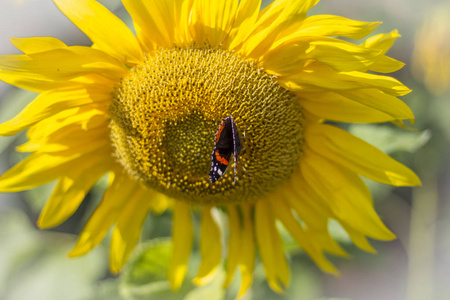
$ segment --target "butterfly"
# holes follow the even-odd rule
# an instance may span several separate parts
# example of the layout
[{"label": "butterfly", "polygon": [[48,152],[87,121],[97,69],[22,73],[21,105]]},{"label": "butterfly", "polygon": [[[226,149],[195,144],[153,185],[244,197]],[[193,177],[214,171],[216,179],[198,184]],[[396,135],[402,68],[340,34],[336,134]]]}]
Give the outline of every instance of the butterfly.
[{"label": "butterfly", "polygon": [[214,148],[211,157],[211,167],[209,175],[211,183],[215,182],[224,175],[229,165],[231,154],[233,154],[234,160],[234,183],[236,182],[237,176],[236,172],[238,157],[242,147],[241,140],[236,124],[231,115],[224,119],[223,119],[216,133],[214,143]]}]

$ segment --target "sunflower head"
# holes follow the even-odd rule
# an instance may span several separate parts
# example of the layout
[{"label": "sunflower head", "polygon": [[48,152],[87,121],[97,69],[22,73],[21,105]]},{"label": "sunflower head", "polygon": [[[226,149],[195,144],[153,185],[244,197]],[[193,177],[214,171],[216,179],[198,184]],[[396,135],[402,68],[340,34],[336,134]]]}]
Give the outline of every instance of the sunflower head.
[{"label": "sunflower head", "polygon": [[[136,66],[123,78],[115,91],[110,109],[111,117],[111,135],[116,155],[129,174],[147,186],[177,199],[184,199],[192,203],[223,205],[231,203],[254,201],[264,196],[289,178],[296,167],[302,152],[303,136],[303,116],[301,107],[293,93],[277,84],[275,76],[267,74],[262,68],[232,52],[218,48],[190,46],[181,48],[161,49],[145,54],[144,62]],[[238,182],[234,182],[232,172],[227,172],[224,178],[212,184],[208,177],[215,134],[222,119],[231,114],[242,134],[243,152],[239,155]]]},{"label": "sunflower head", "polygon": [[[362,123],[397,122],[414,118],[410,108],[398,98],[411,90],[394,78],[378,74],[398,71],[404,64],[385,55],[399,35],[397,31],[372,36],[359,45],[347,41],[366,37],[379,25],[330,15],[306,16],[318,0],[277,0],[262,9],[260,0],[121,0],[133,20],[136,35],[120,20],[95,0],[55,0],[56,5],[93,41],[93,47],[69,46],[54,38],[18,38],[11,41],[25,54],[0,56],[0,79],[16,86],[38,92],[39,96],[14,118],[0,125],[0,135],[12,135],[26,129],[29,141],[18,149],[32,154],[0,177],[0,192],[20,191],[57,180],[54,191],[39,217],[38,226],[47,228],[58,225],[73,214],[94,184],[105,174],[109,174],[109,183],[102,200],[87,222],[70,256],[83,255],[100,243],[112,226],[110,265],[115,273],[122,268],[139,239],[142,226],[150,211],[157,214],[170,208],[173,213],[172,254],[168,275],[172,288],[178,289],[183,281],[193,243],[192,211],[199,212],[201,222],[199,250],[203,259],[194,282],[202,285],[210,281],[222,260],[222,253],[227,253],[225,286],[229,285],[238,268],[242,279],[240,296],[251,286],[257,249],[270,287],[280,293],[289,282],[289,269],[276,223],[280,222],[302,248],[324,272],[338,273],[324,254],[347,255],[328,232],[328,222],[337,220],[358,248],[374,253],[368,239],[389,240],[395,237],[375,212],[370,194],[360,176],[394,186],[416,186],[421,182],[412,171],[372,146],[331,123]],[[214,183],[208,178],[218,128],[224,118],[233,117],[242,149],[229,165],[227,173]],[[217,221],[218,206],[227,218],[227,251],[222,251],[221,234]]]}]

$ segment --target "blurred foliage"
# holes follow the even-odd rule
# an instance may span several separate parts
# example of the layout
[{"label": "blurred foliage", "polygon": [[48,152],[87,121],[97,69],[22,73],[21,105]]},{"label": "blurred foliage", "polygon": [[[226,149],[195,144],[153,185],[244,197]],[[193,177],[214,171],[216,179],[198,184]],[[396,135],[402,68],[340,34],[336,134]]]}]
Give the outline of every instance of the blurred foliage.
[{"label": "blurred foliage", "polygon": [[39,232],[30,223],[27,216],[19,210],[4,211],[0,216],[0,299],[9,300],[40,299],[44,300],[55,299],[99,299],[94,297],[97,287],[96,281],[105,276],[105,268],[104,251],[100,248],[93,251],[87,255],[76,259],[69,259],[66,255],[74,243],[75,236],[54,232]]},{"label": "blurred foliage", "polygon": [[[140,244],[134,252],[133,256],[130,260],[126,267],[122,272],[120,286],[120,294],[127,299],[141,299],[156,298],[158,294],[166,294],[170,291],[170,285],[166,278],[166,270],[169,263],[170,251],[170,240],[164,239],[153,239],[155,240]],[[179,297],[180,292],[173,293],[173,297]]]},{"label": "blurred foliage", "polygon": [[427,14],[423,23],[417,31],[415,39],[416,43],[413,55],[413,73],[418,79],[424,83],[427,88],[432,94],[437,96],[444,95],[450,91],[450,44],[449,40],[450,32],[450,2],[435,5]]},{"label": "blurred foliage", "polygon": [[431,136],[431,133],[428,129],[421,132],[405,130],[388,125],[365,125],[360,124],[356,125],[351,125],[348,130],[354,135],[373,145],[387,154],[391,155],[397,152],[415,152],[426,144],[429,140]]}]

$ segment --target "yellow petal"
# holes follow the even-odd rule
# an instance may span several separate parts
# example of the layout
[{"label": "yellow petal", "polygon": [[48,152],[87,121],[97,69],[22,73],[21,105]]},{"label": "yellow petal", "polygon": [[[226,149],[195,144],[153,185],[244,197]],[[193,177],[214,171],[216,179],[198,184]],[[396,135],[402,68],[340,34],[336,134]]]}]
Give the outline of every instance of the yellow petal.
[{"label": "yellow petal", "polygon": [[27,71],[23,66],[29,65],[32,63],[30,58],[25,55],[2,55],[0,58],[0,80],[5,82],[30,91],[37,92],[42,92],[58,86],[58,83],[50,79],[46,78],[43,74],[39,74],[35,72]]},{"label": "yellow petal", "polygon": [[372,108],[348,99],[336,93],[329,92],[321,93],[301,93],[300,98],[306,94],[308,96],[302,99],[301,104],[303,108],[316,116],[327,120],[339,122],[358,123],[376,123],[396,120],[396,118]]},{"label": "yellow petal", "polygon": [[[386,53],[400,35],[397,30],[395,30],[387,34],[379,34],[371,37],[361,44],[361,46],[368,48],[380,50],[382,54]],[[388,73],[396,71],[405,65],[397,60],[391,58],[384,55],[380,55],[374,62],[371,66],[370,70],[377,72],[384,73]]]},{"label": "yellow petal", "polygon": [[382,73],[391,73],[401,69],[405,64],[399,61],[384,55],[378,55],[380,56],[376,57],[370,67],[366,69],[366,71],[370,70],[371,71]]},{"label": "yellow petal", "polygon": [[369,144],[345,131],[336,127],[328,125],[317,125],[308,127],[305,133],[307,143],[314,151],[352,171],[378,182],[396,186],[411,186],[420,185],[420,181],[416,174],[408,168],[391,158],[375,147]]},{"label": "yellow petal", "polygon": [[[373,66],[376,62],[381,61],[380,56],[383,57],[380,50],[358,46],[347,42],[334,39],[327,40],[312,41],[311,44],[312,48],[308,56],[312,59],[326,64],[338,71],[363,71],[374,70]],[[393,72],[401,68],[404,64],[399,62],[399,64],[394,64],[390,66],[383,66]],[[375,70],[385,70],[378,65],[377,65]],[[384,63],[390,62],[389,60]],[[394,59],[392,62],[396,62]]]},{"label": "yellow petal", "polygon": [[346,230],[352,241],[357,247],[365,251],[372,253],[376,253],[376,251],[370,244],[366,237],[362,234],[356,230],[351,228],[348,226],[342,225],[345,230]]},{"label": "yellow petal", "polygon": [[175,11],[174,24],[176,24],[175,29],[175,40],[177,44],[191,45],[193,42],[191,21],[192,13],[192,8],[194,0],[178,0],[174,1],[175,6]]},{"label": "yellow petal", "polygon": [[395,30],[387,34],[381,34],[375,35],[367,39],[362,45],[363,46],[369,48],[377,49],[382,51],[382,53],[386,53],[394,43],[397,38],[402,36],[397,32],[399,31]]},{"label": "yellow petal", "polygon": [[16,148],[20,151],[35,151],[58,154],[59,155],[69,155],[75,153],[86,153],[92,151],[97,148],[103,147],[110,151],[110,142],[108,128],[108,118],[104,112],[85,106],[79,109],[69,109],[48,118],[36,124],[27,132],[27,136],[30,140],[29,142]]},{"label": "yellow petal", "polygon": [[0,177],[0,192],[16,192],[26,190],[55,180],[64,174],[67,169],[72,167],[78,163],[82,159],[92,161],[98,157],[96,156],[84,156],[80,159],[80,154],[77,153],[72,155],[56,156],[40,153],[32,153],[29,157],[19,163],[4,173]]},{"label": "yellow petal", "polygon": [[[128,175],[120,171],[115,170],[114,174],[110,178],[110,184],[104,195],[102,200],[93,213],[87,222],[79,237],[76,245],[73,250],[68,255],[72,257],[83,255],[85,254],[98,245],[105,236],[112,225],[116,223],[124,207],[132,197],[141,193],[142,186]],[[135,194],[136,190],[139,193]]]},{"label": "yellow petal", "polygon": [[306,225],[308,228],[317,229],[323,229],[327,227],[328,218],[332,215],[323,204],[321,206],[320,200],[316,199],[310,189],[307,185],[303,183],[300,176],[296,175],[292,183],[289,188],[294,195],[286,194],[284,199],[287,203],[297,214]]},{"label": "yellow petal", "polygon": [[27,137],[30,139],[37,139],[48,138],[52,135],[58,133],[58,134],[55,138],[60,138],[66,135],[68,130],[77,130],[88,131],[107,127],[107,123],[109,118],[105,111],[103,106],[101,107],[93,105],[85,105],[87,106],[78,107],[65,110],[48,117],[38,123],[33,125],[27,132]]},{"label": "yellow petal", "polygon": [[[328,230],[329,229],[326,229],[322,231],[307,229],[306,232],[308,238],[315,242],[318,246],[320,248],[324,251],[332,254],[345,257],[349,257],[350,255],[344,250],[341,247],[333,238],[330,234]],[[336,276],[340,272],[336,271],[338,272],[333,272]]]},{"label": "yellow petal", "polygon": [[243,55],[247,57],[257,58],[261,56],[270,48],[280,33],[285,29],[294,24],[301,22],[305,17],[308,10],[316,4],[319,0],[280,0],[272,3],[266,7],[261,11],[257,20],[254,26],[254,29],[243,45],[242,50]]},{"label": "yellow petal", "polygon": [[314,241],[323,248],[323,250],[332,254],[347,257],[349,256],[330,235],[328,231],[328,226],[329,220],[333,218],[333,214],[327,205],[323,200],[306,182],[304,178],[300,174],[296,174],[293,178],[289,189],[294,193],[296,198],[290,197],[285,198],[288,205],[300,216],[301,220],[305,222],[307,229],[307,233],[310,239]]},{"label": "yellow petal", "polygon": [[64,110],[89,104],[100,103],[109,103],[111,97],[110,90],[99,87],[83,86],[79,86],[47,91],[41,94],[29,104],[16,116],[10,120],[0,125],[0,135],[5,136],[13,135],[29,127],[38,122],[51,116],[55,115]]},{"label": "yellow petal", "polygon": [[[242,208],[238,211],[238,207],[230,205],[228,208],[230,235],[226,268],[227,276],[224,285],[224,289],[230,284],[235,272],[236,267],[239,266],[241,274],[241,284],[237,298],[242,297],[251,285],[253,280],[253,272],[255,261],[255,246],[253,225],[252,212],[253,204],[248,204],[239,207]],[[242,219],[241,222],[239,211],[240,211]]]},{"label": "yellow petal", "polygon": [[310,240],[308,236],[298,221],[294,217],[285,202],[278,198],[277,201],[272,201],[271,207],[276,218],[280,220],[284,225],[291,235],[301,247],[314,261],[323,271],[331,273],[337,273],[337,271],[334,267],[326,258],[323,253],[323,251],[311,238]]},{"label": "yellow petal", "polygon": [[279,284],[279,280],[285,287],[289,282],[289,271],[286,259],[282,247],[282,241],[275,227],[275,222],[267,201],[260,200],[256,203],[255,212],[255,218],[256,238],[261,259],[265,269],[267,281],[272,289],[278,292],[283,292],[283,288]]},{"label": "yellow petal", "polygon": [[221,234],[217,223],[214,219],[212,215],[214,213],[214,209],[210,207],[202,207],[201,229],[200,238],[200,251],[202,259],[196,278],[193,279],[193,282],[198,285],[202,285],[206,284],[212,280],[216,270],[221,260],[221,239],[220,241]]},{"label": "yellow petal", "polygon": [[371,123],[382,122],[405,119],[413,119],[414,115],[408,106],[396,97],[388,95],[376,89],[360,89],[355,91],[325,92],[310,93],[302,92],[297,95],[302,99],[301,104],[305,109],[314,114],[325,119],[342,122]]},{"label": "yellow petal", "polygon": [[375,211],[369,191],[358,175],[343,168],[341,168],[311,151],[305,151],[301,164],[301,171],[305,180],[311,187],[314,192],[321,198],[324,205],[328,205],[337,220],[341,223],[358,230],[363,234],[376,239],[385,240],[389,240],[396,237],[384,225]]},{"label": "yellow petal", "polygon": [[188,20],[191,1],[185,1],[179,0],[171,1],[149,0],[148,1],[122,0],[123,4],[133,19],[134,25],[140,45],[147,52],[155,49],[161,47],[171,48],[176,40],[177,35],[187,38],[187,29],[186,25]]},{"label": "yellow petal", "polygon": [[67,126],[62,130],[52,133],[47,136],[37,139],[33,139],[22,145],[16,147],[16,150],[22,152],[31,152],[38,151],[42,153],[47,153],[55,155],[68,155],[76,153],[74,152],[82,153],[91,152],[95,149],[102,148],[106,150],[110,147],[109,132],[107,126],[87,131],[81,130],[75,126]]},{"label": "yellow petal", "polygon": [[346,257],[348,255],[330,235],[328,231],[328,224],[329,220],[332,216],[332,212],[324,204],[320,198],[311,189],[299,173],[292,177],[292,182],[287,190],[291,191],[294,194],[284,198],[288,206],[290,206],[306,225],[306,232],[311,240],[314,240],[323,250],[333,254]]},{"label": "yellow petal", "polygon": [[275,46],[291,39],[301,36],[334,36],[345,37],[355,39],[361,39],[369,34],[379,26],[382,22],[364,22],[348,19],[340,16],[330,15],[315,15],[307,18],[298,26],[294,28],[291,32],[284,32],[281,37],[278,38]]},{"label": "yellow petal", "polygon": [[198,0],[194,2],[193,9],[192,22],[195,33],[194,40],[200,45],[207,41],[210,46],[215,47],[219,45],[227,36],[233,24],[238,5],[238,0],[217,0],[213,1],[207,0]]},{"label": "yellow petal", "polygon": [[29,38],[11,38],[10,40],[13,45],[20,50],[26,54],[31,54],[35,53],[48,51],[60,48],[64,48],[69,47],[64,43],[57,38],[49,37],[31,37]]},{"label": "yellow petal", "polygon": [[243,226],[241,236],[241,248],[239,262],[239,266],[241,274],[241,285],[238,293],[238,297],[242,297],[251,285],[253,280],[253,272],[255,264],[255,238],[254,234],[252,212],[253,204],[247,204],[242,206],[243,220]]},{"label": "yellow petal", "polygon": [[66,170],[56,186],[50,198],[47,202],[40,215],[37,223],[40,228],[48,228],[56,226],[68,219],[77,209],[94,184],[98,181],[100,177],[111,169],[113,163],[112,159],[106,156],[97,161],[86,160],[82,160],[77,164]]},{"label": "yellow petal", "polygon": [[263,57],[263,59],[261,63],[265,70],[272,74],[279,75],[284,75],[284,76],[299,72],[303,68],[311,62],[306,53],[310,46],[311,38],[306,38],[302,41],[290,41],[289,44],[283,44],[276,48],[267,52]]},{"label": "yellow petal", "polygon": [[257,19],[261,4],[261,0],[243,0],[239,2],[236,14],[236,19],[230,32],[228,39],[223,43],[230,46],[224,46],[230,49],[234,49],[246,40],[247,37],[251,31]]},{"label": "yellow petal", "polygon": [[153,197],[151,205],[151,209],[153,213],[157,214],[161,214],[164,212],[171,206],[172,202],[170,198],[165,195],[161,193],[156,193]]},{"label": "yellow petal", "polygon": [[0,80],[5,82],[28,90],[40,92],[47,89],[67,85],[67,81],[87,75],[97,74],[104,78],[110,79],[116,82],[128,72],[125,66],[117,60],[98,50],[80,46],[74,46],[65,48],[52,50],[28,55],[4,55],[0,56]]},{"label": "yellow petal", "polygon": [[193,241],[193,226],[191,217],[189,204],[181,201],[175,201],[173,214],[172,245],[172,256],[168,271],[168,279],[173,290],[176,290],[180,288],[186,274],[188,261],[192,247]]},{"label": "yellow petal", "polygon": [[390,115],[398,120],[407,119],[414,119],[413,113],[409,107],[402,101],[395,97],[376,89],[357,89],[359,90],[342,91],[338,92],[345,97],[351,100],[356,101],[362,104],[373,108]]},{"label": "yellow petal", "polygon": [[371,65],[375,62],[375,58],[380,55],[381,51],[376,49],[367,48],[333,38],[319,37],[298,37],[281,44],[277,47],[269,51],[264,57],[262,63],[263,67],[271,73],[279,75],[288,75],[299,71],[312,60],[326,64],[338,71],[366,71],[371,69]]},{"label": "yellow petal", "polygon": [[98,2],[94,0],[79,0],[75,1],[69,0],[54,0],[56,4],[63,13],[90,38],[97,48],[125,63],[134,64],[139,64],[143,59],[142,52],[134,35],[122,21]]},{"label": "yellow petal", "polygon": [[329,90],[344,91],[358,89],[373,88],[378,89],[387,94],[394,96],[403,96],[411,91],[399,81],[391,77],[372,74],[355,71],[347,72],[337,72],[330,67],[325,65],[313,64],[305,68],[300,72],[296,74],[280,78],[279,77],[279,82],[290,90],[301,92],[301,91],[310,92]]},{"label": "yellow petal", "polygon": [[241,254],[241,229],[240,220],[238,212],[238,207],[234,205],[228,205],[227,208],[228,217],[229,235],[228,247],[226,265],[226,278],[223,285],[224,288],[228,287],[232,280],[234,276],[234,274],[239,262],[239,258]]},{"label": "yellow petal", "polygon": [[150,210],[152,198],[154,192],[143,187],[142,187],[135,190],[130,196],[126,203],[123,207],[112,234],[110,250],[110,267],[112,272],[118,273],[126,262],[139,240],[144,222]]},{"label": "yellow petal", "polygon": [[76,153],[83,153],[90,152],[102,148],[106,150],[113,151],[110,147],[109,132],[107,127],[103,128],[86,131],[79,130],[74,132],[69,131],[62,137],[57,133],[41,140],[32,140],[16,148],[17,151],[28,152],[38,151],[42,153],[47,153],[57,155],[68,155]]}]

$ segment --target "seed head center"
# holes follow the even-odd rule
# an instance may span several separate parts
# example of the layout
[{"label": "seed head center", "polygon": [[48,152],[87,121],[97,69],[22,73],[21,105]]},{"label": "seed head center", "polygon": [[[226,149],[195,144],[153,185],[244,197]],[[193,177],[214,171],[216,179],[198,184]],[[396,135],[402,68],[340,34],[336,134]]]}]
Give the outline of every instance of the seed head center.
[{"label": "seed head center", "polygon": [[[129,174],[149,187],[177,199],[199,204],[221,205],[232,202],[255,201],[282,184],[288,179],[299,163],[303,146],[303,114],[296,98],[293,94],[279,85],[273,76],[266,73],[253,62],[249,61],[230,51],[205,47],[188,47],[186,48],[160,49],[146,55],[145,61],[132,69],[115,90],[110,108],[111,116],[111,137],[117,158]],[[242,150],[238,158],[237,171],[238,180],[234,182],[233,158],[224,176],[214,183],[210,183],[209,172],[216,131],[222,120],[232,114],[241,138]]]}]

